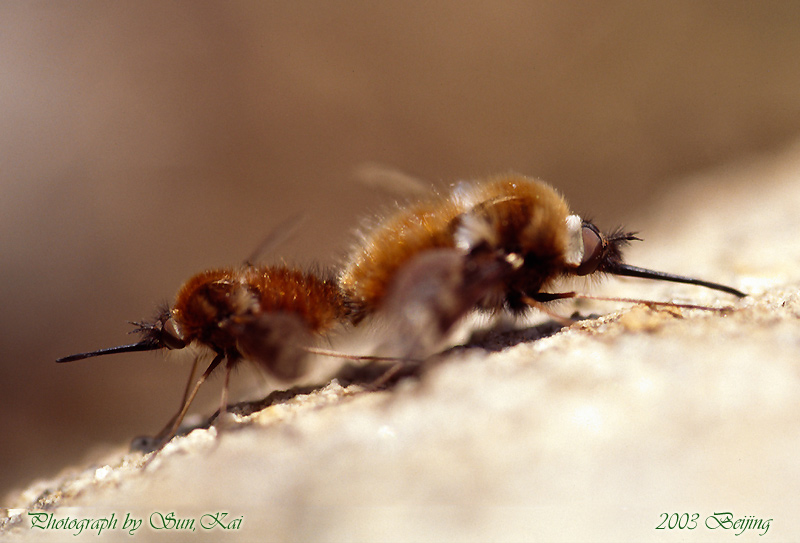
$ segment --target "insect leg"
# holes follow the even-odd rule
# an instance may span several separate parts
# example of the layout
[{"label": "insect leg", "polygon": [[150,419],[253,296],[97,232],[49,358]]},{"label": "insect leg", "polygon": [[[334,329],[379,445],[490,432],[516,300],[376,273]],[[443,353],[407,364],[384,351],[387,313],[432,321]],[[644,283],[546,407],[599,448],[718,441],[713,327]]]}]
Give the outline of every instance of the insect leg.
[{"label": "insect leg", "polygon": [[181,408],[174,418],[170,422],[155,438],[157,442],[166,443],[169,439],[175,435],[180,424],[184,418],[199,389],[209,376],[217,367],[225,357],[225,353],[218,353],[205,371],[200,377],[195,384],[189,395],[185,398]]}]

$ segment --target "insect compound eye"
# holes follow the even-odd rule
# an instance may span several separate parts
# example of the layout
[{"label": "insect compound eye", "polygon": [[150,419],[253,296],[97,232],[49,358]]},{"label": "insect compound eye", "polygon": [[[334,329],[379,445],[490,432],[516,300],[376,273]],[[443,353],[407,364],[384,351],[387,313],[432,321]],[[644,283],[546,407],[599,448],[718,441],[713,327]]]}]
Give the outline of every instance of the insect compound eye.
[{"label": "insect compound eye", "polygon": [[584,250],[582,259],[580,264],[575,271],[576,275],[582,276],[590,274],[595,272],[602,261],[606,251],[607,243],[606,239],[594,225],[590,223],[583,223],[581,231]]},{"label": "insect compound eye", "polygon": [[164,346],[169,349],[181,349],[185,347],[186,343],[182,337],[179,329],[174,319],[170,318],[163,322],[163,325],[160,338],[163,345]]}]

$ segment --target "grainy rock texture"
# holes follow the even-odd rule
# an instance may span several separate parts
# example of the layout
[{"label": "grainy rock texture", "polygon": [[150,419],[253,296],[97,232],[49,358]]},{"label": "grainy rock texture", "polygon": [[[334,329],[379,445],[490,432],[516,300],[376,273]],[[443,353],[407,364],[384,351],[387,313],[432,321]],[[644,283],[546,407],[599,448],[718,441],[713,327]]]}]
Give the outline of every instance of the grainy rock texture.
[{"label": "grainy rock texture", "polygon": [[[438,359],[419,379],[406,379],[390,390],[375,392],[333,383],[242,417],[221,429],[200,429],[174,440],[155,457],[120,450],[93,465],[72,468],[53,481],[40,481],[10,499],[4,529],[26,540],[73,540],[74,529],[32,529],[28,510],[51,512],[55,518],[99,518],[114,514],[118,525],[103,532],[104,541],[132,540],[122,526],[127,514],[144,521],[133,536],[156,541],[168,531],[154,529],[162,515],[194,520],[194,532],[167,534],[188,541],[223,540],[308,541],[754,540],[785,541],[798,537],[800,418],[800,153],[794,147],[781,156],[697,176],[641,226],[648,241],[630,249],[630,262],[729,283],[753,295],[741,301],[695,287],[630,280],[608,281],[600,291],[607,294],[687,301],[734,308],[724,313],[580,302],[577,311],[605,315],[582,321],[549,337],[528,342],[531,330],[495,335],[479,346],[455,349]],[[772,519],[767,529],[717,529],[711,515],[727,512],[735,519]],[[684,516],[695,529],[669,529],[669,514]],[[221,511],[232,529],[200,527]],[[558,309],[567,314],[577,309],[566,303]]]}]

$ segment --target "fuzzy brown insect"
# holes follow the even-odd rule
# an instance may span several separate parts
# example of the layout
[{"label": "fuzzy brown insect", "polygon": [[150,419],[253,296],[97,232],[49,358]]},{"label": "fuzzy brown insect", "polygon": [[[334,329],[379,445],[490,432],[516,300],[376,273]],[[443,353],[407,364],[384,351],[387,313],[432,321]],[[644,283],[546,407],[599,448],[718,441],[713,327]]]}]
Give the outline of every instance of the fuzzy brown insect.
[{"label": "fuzzy brown insect", "polygon": [[135,324],[142,339],[136,343],[59,358],[60,363],[117,353],[166,349],[181,349],[195,343],[209,349],[216,355],[192,388],[197,359],[187,384],[179,411],[156,437],[156,443],[162,444],[176,432],[200,387],[219,365],[225,362],[225,381],[222,392],[220,414],[226,408],[229,379],[232,368],[244,360],[257,364],[279,380],[286,381],[299,377],[305,370],[304,360],[315,337],[323,335],[345,319],[347,311],[345,301],[334,281],[309,273],[281,266],[247,266],[206,271],[193,276],[181,287],[171,308],[163,308],[153,322]]},{"label": "fuzzy brown insect", "polygon": [[455,322],[473,308],[520,313],[554,299],[579,296],[574,293],[550,292],[558,280],[565,277],[595,274],[613,274],[699,285],[741,297],[744,293],[728,286],[692,278],[635,267],[623,262],[622,250],[628,242],[639,239],[633,234],[621,231],[604,234],[593,224],[571,213],[565,199],[546,183],[513,173],[494,177],[482,182],[458,185],[450,194],[438,195],[400,210],[367,233],[351,253],[339,278],[340,285],[354,307],[356,322],[373,313],[395,315],[401,341],[409,344],[407,351],[423,350],[445,334]]}]

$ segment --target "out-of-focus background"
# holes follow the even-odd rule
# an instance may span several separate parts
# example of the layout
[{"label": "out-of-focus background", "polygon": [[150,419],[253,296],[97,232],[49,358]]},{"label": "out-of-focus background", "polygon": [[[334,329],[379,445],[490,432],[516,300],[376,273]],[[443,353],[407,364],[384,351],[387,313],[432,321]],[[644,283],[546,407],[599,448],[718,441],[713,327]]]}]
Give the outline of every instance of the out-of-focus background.
[{"label": "out-of-focus background", "polygon": [[[59,356],[128,342],[128,320],[148,318],[158,303],[170,300],[183,280],[204,268],[240,263],[267,233],[298,212],[307,218],[291,240],[272,256],[293,263],[334,265],[346,249],[360,218],[392,202],[391,195],[364,187],[353,173],[365,161],[393,165],[437,186],[511,169],[546,179],[564,192],[576,211],[593,216],[601,226],[635,225],[678,179],[690,173],[782,147],[800,134],[800,5],[795,2],[544,3],[478,2],[400,4],[303,2],[293,3],[118,1],[0,3],[0,230],[1,328],[3,444],[0,448],[0,494],[90,455],[100,447],[159,430],[176,408],[189,367],[150,352],[55,365]],[[212,386],[198,406],[214,405],[219,391]]]}]

